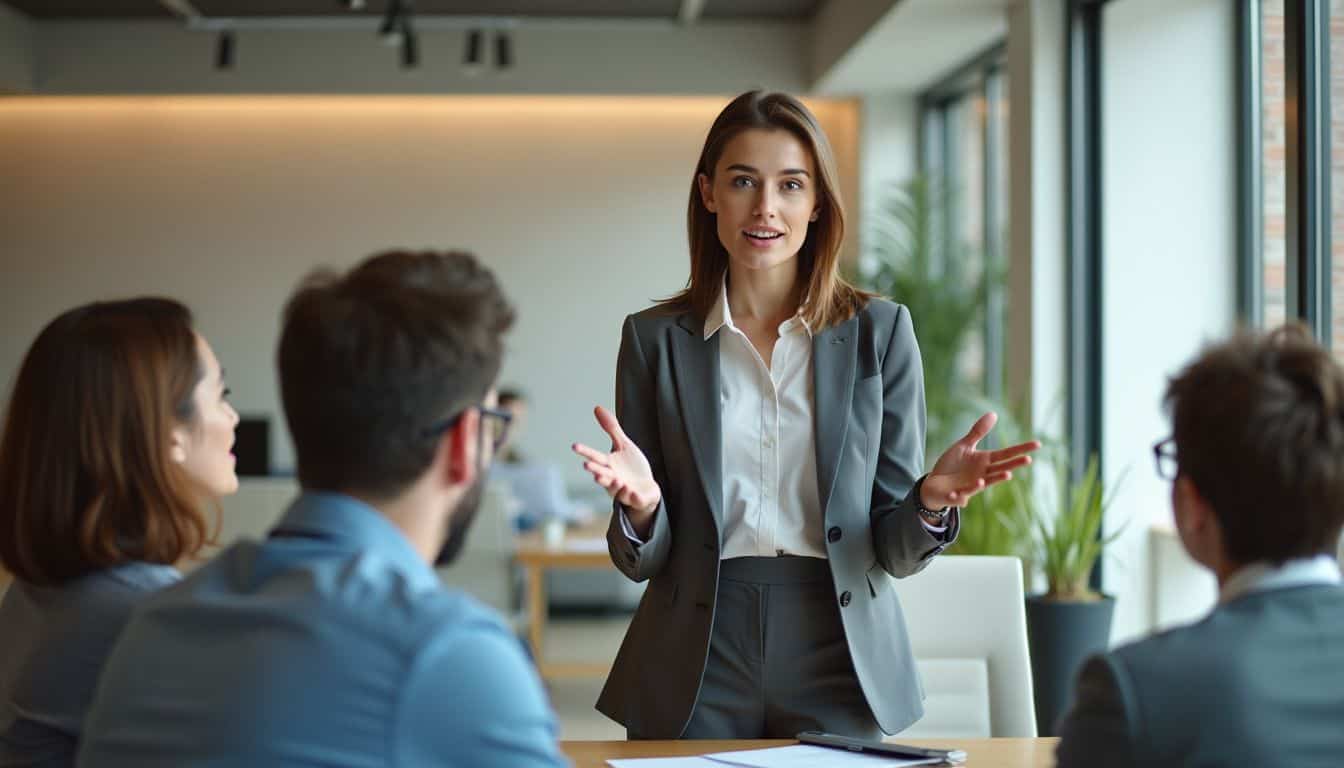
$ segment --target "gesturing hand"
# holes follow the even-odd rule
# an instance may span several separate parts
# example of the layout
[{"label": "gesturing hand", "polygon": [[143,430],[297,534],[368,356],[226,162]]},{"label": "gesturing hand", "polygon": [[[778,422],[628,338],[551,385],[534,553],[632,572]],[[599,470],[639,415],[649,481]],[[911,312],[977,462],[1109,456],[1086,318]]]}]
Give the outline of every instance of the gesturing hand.
[{"label": "gesturing hand", "polygon": [[653,476],[649,462],[642,452],[624,432],[616,418],[610,411],[600,406],[595,409],[596,420],[613,441],[610,453],[603,453],[581,443],[573,443],[572,450],[585,459],[583,466],[608,493],[629,510],[632,525],[637,529],[644,529],[644,524],[656,509],[661,498],[661,490]]},{"label": "gesturing hand", "polygon": [[1035,440],[992,451],[982,451],[977,448],[979,442],[990,432],[997,421],[997,415],[990,411],[978,419],[967,434],[956,442],[941,455],[921,487],[921,502],[926,508],[935,510],[951,506],[961,507],[971,498],[988,486],[1010,479],[1012,470],[1032,463],[1029,454],[1040,447],[1040,442]]}]

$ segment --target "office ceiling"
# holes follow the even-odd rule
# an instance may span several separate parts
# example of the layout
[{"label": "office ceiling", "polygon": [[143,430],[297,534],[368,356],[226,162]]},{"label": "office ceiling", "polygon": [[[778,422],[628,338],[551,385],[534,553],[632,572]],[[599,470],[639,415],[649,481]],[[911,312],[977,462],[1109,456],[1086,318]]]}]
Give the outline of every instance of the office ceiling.
[{"label": "office ceiling", "polygon": [[[682,7],[683,0],[414,0],[413,7],[417,14],[506,17],[676,19]],[[316,17],[381,16],[390,0],[366,0],[360,10],[348,10],[345,0],[187,0],[202,16],[227,18],[297,16]],[[41,20],[90,20],[176,18],[161,0],[2,0],[8,5],[33,18]],[[702,0],[701,7],[700,18],[712,20],[810,20],[823,0]]]}]

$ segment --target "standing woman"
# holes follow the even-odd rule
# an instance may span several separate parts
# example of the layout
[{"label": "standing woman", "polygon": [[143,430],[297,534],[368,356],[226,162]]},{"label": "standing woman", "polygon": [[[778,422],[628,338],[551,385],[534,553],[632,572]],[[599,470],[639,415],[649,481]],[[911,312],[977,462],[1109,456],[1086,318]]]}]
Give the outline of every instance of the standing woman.
[{"label": "standing woman", "polygon": [[596,707],[626,726],[631,738],[788,738],[808,729],[865,737],[901,731],[923,715],[922,692],[892,580],[918,572],[957,537],[959,506],[1028,461],[1035,442],[995,451],[977,450],[996,418],[987,413],[922,478],[925,412],[920,355],[907,309],[846,284],[837,271],[845,224],[832,150],[812,113],[791,96],[750,91],[730,102],[711,126],[692,182],[688,210],[691,274],[685,291],[625,320],[617,365],[616,415],[598,407],[596,417],[613,442],[609,453],[576,443],[585,468],[616,500],[607,539],[614,563],[633,581],[651,579]]},{"label": "standing woman", "polygon": [[153,592],[181,579],[173,564],[198,552],[211,535],[205,511],[238,487],[231,450],[238,416],[229,404],[221,368],[207,342],[193,331],[190,311],[172,300],[148,298],[84,305],[60,315],[42,331],[25,356],[13,388],[0,442],[0,561],[15,577],[0,606],[0,766],[72,766],[81,729],[102,665],[135,606]]}]

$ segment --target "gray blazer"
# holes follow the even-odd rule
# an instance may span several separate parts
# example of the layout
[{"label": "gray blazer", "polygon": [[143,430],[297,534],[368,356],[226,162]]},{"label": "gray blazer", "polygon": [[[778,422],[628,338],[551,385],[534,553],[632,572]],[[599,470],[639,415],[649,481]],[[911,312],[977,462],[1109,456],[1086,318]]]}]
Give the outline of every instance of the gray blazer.
[{"label": "gray blazer", "polygon": [[1215,609],[1210,616],[1191,626],[1175,629],[1088,660],[1082,671],[1073,707],[1060,723],[1059,768],[1126,766],[1251,766],[1336,767],[1344,764],[1344,588],[1337,586],[1303,586],[1247,594]]},{"label": "gray blazer", "polygon": [[[630,738],[679,738],[692,714],[706,662],[715,611],[723,511],[718,333],[704,341],[703,320],[654,308],[626,318],[617,364],[616,413],[625,431],[646,455],[663,493],[648,542],[636,547],[623,533],[615,511],[607,535],[612,562],[633,581],[651,580],[628,630],[596,708],[626,726]],[[956,538],[957,518],[941,541],[927,531],[917,517],[913,489],[922,472],[926,420],[921,360],[908,310],[887,300],[873,300],[852,319],[817,333],[813,339],[816,463],[835,592],[856,672],[878,724],[888,733],[898,732],[923,716],[923,697],[902,614],[890,580],[917,573]]]}]

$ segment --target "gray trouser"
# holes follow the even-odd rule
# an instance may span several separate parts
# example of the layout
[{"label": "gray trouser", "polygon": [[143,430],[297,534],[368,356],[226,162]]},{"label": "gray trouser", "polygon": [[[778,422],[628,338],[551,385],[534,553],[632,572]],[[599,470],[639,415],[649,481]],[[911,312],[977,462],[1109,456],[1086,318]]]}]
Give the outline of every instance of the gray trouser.
[{"label": "gray trouser", "polygon": [[856,678],[833,588],[828,560],[793,556],[731,558],[721,562],[716,607],[707,663],[696,704],[682,738],[695,739],[793,738],[799,731],[814,730],[879,740],[882,735]]}]

